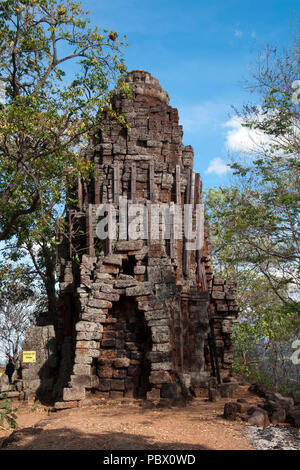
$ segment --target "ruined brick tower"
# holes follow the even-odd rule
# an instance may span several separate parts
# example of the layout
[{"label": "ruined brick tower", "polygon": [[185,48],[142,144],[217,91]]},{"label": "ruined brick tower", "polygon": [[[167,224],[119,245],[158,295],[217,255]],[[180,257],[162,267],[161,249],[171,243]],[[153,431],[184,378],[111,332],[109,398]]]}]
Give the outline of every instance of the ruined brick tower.
[{"label": "ruined brick tower", "polygon": [[[151,211],[154,204],[180,205],[191,204],[193,209],[191,216],[196,221],[196,210],[202,199],[201,176],[193,171],[193,148],[182,144],[182,131],[177,110],[169,106],[169,98],[156,79],[144,70],[130,72],[127,79],[132,89],[132,97],[124,98],[116,91],[112,103],[113,109],[125,115],[129,129],[106,117],[102,118],[96,144],[88,156],[96,166],[95,179],[89,183],[78,180],[78,206],[69,209],[69,242],[62,245],[59,255],[60,311],[55,325],[58,363],[55,377],[52,382],[52,391],[58,402],[76,403],[93,393],[103,397],[146,397],[150,399],[174,398],[190,390],[196,397],[207,384],[208,378],[218,365],[221,377],[230,374],[232,361],[232,322],[238,317],[233,284],[213,276],[210,263],[208,234],[205,228],[203,249],[189,251],[185,249],[187,240],[175,236],[176,228],[171,214],[168,239],[151,238],[153,219]],[[144,205],[147,231],[147,239],[120,239],[120,196],[128,211],[132,204]],[[116,240],[109,236],[104,243],[96,235],[97,206],[110,202],[116,209]],[[156,219],[157,228],[163,230],[162,224]]]}]

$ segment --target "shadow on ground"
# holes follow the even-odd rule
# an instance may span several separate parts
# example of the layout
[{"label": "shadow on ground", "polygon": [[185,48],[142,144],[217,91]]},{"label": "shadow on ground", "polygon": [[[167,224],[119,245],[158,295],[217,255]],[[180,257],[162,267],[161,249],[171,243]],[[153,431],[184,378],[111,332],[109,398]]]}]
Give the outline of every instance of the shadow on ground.
[{"label": "shadow on ground", "polygon": [[42,427],[31,427],[15,431],[8,437],[4,439],[1,444],[1,449],[14,450],[210,450],[206,447],[192,444],[184,444],[173,442],[153,442],[149,437],[139,434],[128,434],[120,432],[103,432],[100,434],[94,434],[77,431],[66,427],[52,430],[43,429]]}]

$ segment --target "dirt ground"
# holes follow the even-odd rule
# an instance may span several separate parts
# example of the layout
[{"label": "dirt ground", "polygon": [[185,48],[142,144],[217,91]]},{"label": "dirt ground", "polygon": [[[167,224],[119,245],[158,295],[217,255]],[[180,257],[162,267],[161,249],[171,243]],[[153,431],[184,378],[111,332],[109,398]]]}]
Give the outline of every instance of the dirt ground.
[{"label": "dirt ground", "polygon": [[[142,400],[136,400],[108,401],[104,400],[84,407],[52,412],[41,404],[34,407],[15,402],[19,409],[17,413],[18,419],[19,431],[12,436],[11,431],[0,430],[0,447],[8,436],[10,437],[1,450],[152,450],[249,450],[253,449],[248,439],[243,435],[242,430],[244,423],[226,421],[222,416],[225,403],[234,399],[222,399],[215,403],[211,403],[205,398],[197,398],[185,407],[159,408],[148,408]],[[246,399],[253,404],[257,402],[257,398],[247,392],[247,387],[240,386],[237,397]]]}]

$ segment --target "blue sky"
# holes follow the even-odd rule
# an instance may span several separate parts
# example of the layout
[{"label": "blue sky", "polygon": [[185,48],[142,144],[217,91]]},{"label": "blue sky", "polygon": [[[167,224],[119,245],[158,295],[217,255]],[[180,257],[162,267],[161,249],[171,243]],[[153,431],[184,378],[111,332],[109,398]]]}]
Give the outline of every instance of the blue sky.
[{"label": "blue sky", "polygon": [[184,130],[184,144],[193,146],[195,153],[194,169],[201,173],[205,187],[227,183],[230,177],[224,170],[224,164],[230,157],[226,143],[238,150],[242,147],[244,136],[239,128],[230,126],[230,118],[233,114],[231,105],[240,106],[251,99],[248,92],[242,88],[243,77],[249,77],[249,65],[254,62],[258,51],[268,44],[282,48],[288,46],[292,42],[293,22],[300,11],[299,0],[156,0],[82,0],[83,8],[90,11],[92,24],[104,29],[115,30],[121,35],[126,34],[130,46],[126,49],[125,62],[129,70],[138,69],[145,69],[158,78],[162,86],[169,93],[171,106],[178,108],[181,123]]},{"label": "blue sky", "polygon": [[240,106],[252,98],[242,85],[243,77],[249,77],[249,65],[254,62],[258,52],[268,43],[280,48],[288,46],[292,42],[293,23],[300,10],[299,0],[232,0],[220,1],[184,0],[98,0],[82,0],[82,6],[91,12],[92,25],[117,31],[121,35],[126,34],[129,44],[125,54],[128,70],[145,69],[158,78],[162,86],[169,93],[171,106],[178,108],[180,119],[184,132],[184,145],[193,145],[195,153],[194,168],[201,173],[205,187],[228,182],[229,172],[225,173],[223,162],[229,161],[233,141],[237,144],[241,136],[238,129],[232,128],[228,122],[233,115],[231,105]]}]

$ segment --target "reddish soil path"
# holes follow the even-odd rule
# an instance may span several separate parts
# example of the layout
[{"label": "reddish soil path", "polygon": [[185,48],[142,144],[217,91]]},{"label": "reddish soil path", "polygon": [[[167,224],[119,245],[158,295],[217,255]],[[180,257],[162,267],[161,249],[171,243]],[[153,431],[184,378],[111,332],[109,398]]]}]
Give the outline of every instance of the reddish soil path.
[{"label": "reddish soil path", "polygon": [[[226,421],[222,416],[225,402],[233,399],[222,399],[216,403],[212,403],[204,398],[197,398],[186,407],[158,408],[148,408],[142,405],[142,401],[104,401],[94,405],[49,413],[41,404],[34,410],[24,405],[19,405],[18,422],[21,432],[17,441],[13,441],[4,448],[15,449],[71,450],[75,449],[94,450],[188,450],[248,450],[253,449],[249,441],[242,433],[243,423]],[[248,399],[252,404],[258,400],[246,391],[247,387],[239,387],[238,396]],[[0,430],[0,443],[12,433]]]}]

